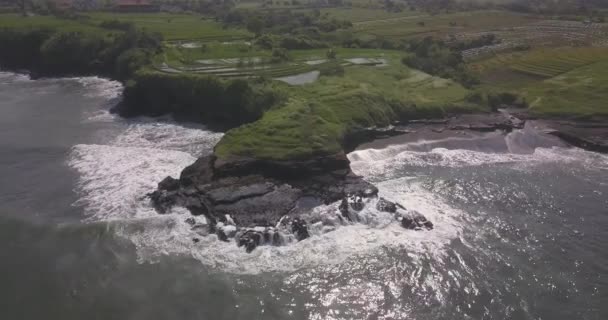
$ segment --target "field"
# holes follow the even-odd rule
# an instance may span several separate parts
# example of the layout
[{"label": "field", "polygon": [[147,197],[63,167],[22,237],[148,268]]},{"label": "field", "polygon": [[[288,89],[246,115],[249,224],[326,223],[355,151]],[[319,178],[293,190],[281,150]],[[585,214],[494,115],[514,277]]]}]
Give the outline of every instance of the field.
[{"label": "field", "polygon": [[416,16],[422,14],[415,11],[389,12],[383,9],[375,9],[351,7],[347,8],[322,8],[320,13],[329,15],[331,17],[350,21],[356,24],[359,23],[373,21],[380,21],[399,18]]},{"label": "field", "polygon": [[134,23],[137,27],[151,31],[163,34],[165,40],[187,40],[191,39],[218,40],[228,41],[230,40],[247,38],[252,35],[245,30],[233,28],[223,28],[220,24],[208,19],[204,19],[197,15],[160,13],[150,14],[127,14],[105,13],[92,13],[88,15],[95,21],[98,22],[105,20],[115,20],[128,21]]},{"label": "field", "polygon": [[101,32],[103,30],[93,23],[87,22],[83,22],[79,20],[61,19],[55,17],[49,16],[22,17],[21,15],[15,14],[0,14],[0,28],[36,28],[40,27],[45,28],[52,28],[63,31]]},{"label": "field", "polygon": [[501,28],[519,26],[539,20],[531,16],[520,14],[501,11],[475,11],[473,12],[464,12],[436,15],[416,15],[401,17],[367,21],[355,23],[355,30],[360,33],[386,37],[388,38],[399,39],[412,36],[432,36],[446,37],[450,34],[454,34],[466,32],[490,31]]},{"label": "field", "polygon": [[519,72],[535,76],[547,78],[557,76],[583,66],[607,59],[608,52],[608,48],[544,48],[537,50],[504,54],[497,55],[493,58],[470,64],[472,69],[481,74],[487,73],[496,69],[507,68],[513,71]]},{"label": "field", "polygon": [[[331,63],[326,57],[327,49],[293,50],[289,51],[290,61],[279,63],[271,63],[271,51],[253,47],[247,42],[230,42],[226,43],[214,42],[199,43],[195,42],[186,43],[187,49],[180,45],[172,45],[166,48],[163,57],[158,58],[155,65],[159,71],[171,73],[188,73],[211,74],[223,77],[238,77],[265,76],[273,78],[294,75],[318,70]],[[365,64],[372,65],[382,64],[388,56],[394,57],[398,53],[385,50],[336,48],[337,61],[345,65]],[[206,49],[202,51],[201,45],[205,45]]]},{"label": "field", "polygon": [[36,16],[24,18],[16,14],[0,14],[0,27],[50,27],[65,31],[98,31],[109,32],[99,27],[101,21],[114,20],[132,22],[139,28],[161,33],[166,41],[179,40],[198,39],[210,41],[215,40],[227,41],[252,37],[250,33],[243,29],[229,28],[224,28],[219,24],[211,20],[203,19],[198,15],[157,13],[148,14],[87,13],[84,18],[76,19],[63,19],[50,16]]},{"label": "field", "polygon": [[[0,27],[50,27],[65,31],[117,32],[99,27],[101,22],[111,20],[129,21],[139,28],[162,33],[165,40],[163,53],[155,57],[153,66],[158,72],[206,74],[227,78],[247,78],[260,76],[289,82],[301,76],[308,77],[314,72],[312,83],[288,89],[295,92],[294,101],[320,100],[320,104],[344,110],[349,108],[331,97],[338,96],[357,105],[358,92],[373,92],[372,96],[416,105],[422,113],[452,107],[473,108],[462,101],[469,91],[452,81],[435,77],[403,66],[400,60],[405,52],[393,50],[345,48],[335,47],[336,60],[327,59],[327,49],[289,50],[289,61],[272,62],[272,52],[253,46],[253,35],[244,29],[222,27],[218,22],[193,14],[146,13],[136,14],[123,14],[94,12],[78,19],[63,19],[47,16],[22,17],[14,14],[0,14]],[[481,80],[480,90],[516,92],[526,97],[534,113],[552,115],[573,115],[604,114],[608,96],[604,97],[608,58],[608,25],[545,19],[535,16],[503,11],[477,11],[432,15],[415,11],[391,12],[381,9],[355,7],[351,8],[322,8],[321,13],[328,16],[353,21],[355,34],[379,36],[394,40],[401,40],[410,37],[435,36],[448,42],[474,39],[489,33],[496,35],[501,43],[463,51],[469,67]],[[322,76],[317,80],[318,74],[338,64],[345,68],[345,75],[341,77]],[[294,6],[298,4],[277,1],[271,7]],[[241,7],[256,7],[261,2],[242,2]],[[520,45],[531,45],[532,49],[524,51],[514,48]],[[302,102],[293,104],[302,108]]]},{"label": "field", "polygon": [[567,48],[551,49],[547,48],[524,52],[497,55],[496,57],[472,64],[471,68],[481,76],[483,88],[515,91],[525,96],[530,106],[530,111],[538,115],[582,117],[592,115],[608,115],[608,58],[608,48]]},{"label": "field", "polygon": [[586,117],[596,115],[608,116],[608,58],[603,61],[599,62],[582,67],[527,87],[523,91],[529,102],[531,113],[554,116],[569,116]]}]

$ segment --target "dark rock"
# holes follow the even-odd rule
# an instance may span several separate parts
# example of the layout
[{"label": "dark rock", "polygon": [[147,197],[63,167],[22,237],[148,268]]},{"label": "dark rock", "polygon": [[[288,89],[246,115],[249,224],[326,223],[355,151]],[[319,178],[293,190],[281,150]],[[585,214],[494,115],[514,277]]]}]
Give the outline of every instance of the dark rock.
[{"label": "dark rock", "polygon": [[218,228],[216,228],[216,235],[217,235],[219,240],[226,242],[228,241],[228,237],[223,230],[224,229]]},{"label": "dark rock", "polygon": [[180,186],[179,180],[173,178],[169,176],[164,179],[158,184],[158,189],[161,190],[173,191],[177,190]]},{"label": "dark rock", "polygon": [[394,203],[387,200],[383,198],[379,198],[376,207],[377,210],[383,212],[396,213],[397,211],[397,205]]},{"label": "dark rock", "polygon": [[433,223],[428,220],[421,214],[415,211],[412,211],[409,216],[402,217],[401,224],[404,228],[412,230],[422,230],[423,228],[429,230],[433,229]]},{"label": "dark rock", "polygon": [[339,206],[339,210],[341,214],[341,216],[345,218],[350,221],[349,212],[349,207],[348,198],[346,197],[344,197],[341,202]]},{"label": "dark rock", "polygon": [[296,239],[299,241],[303,240],[310,237],[310,235],[307,228],[307,222],[302,219],[298,218],[294,218],[292,222],[292,232],[296,235]]},{"label": "dark rock", "polygon": [[195,219],[191,217],[189,218],[188,218],[184,221],[188,224],[192,226],[194,226],[196,223]]},{"label": "dark rock", "polygon": [[194,238],[192,239],[194,243],[196,243],[200,242],[200,239],[198,238]]},{"label": "dark rock", "polygon": [[237,239],[237,244],[239,247],[244,246],[246,250],[247,254],[251,252],[260,245],[262,237],[262,236],[259,232],[252,230],[247,230],[247,231],[239,235]]}]

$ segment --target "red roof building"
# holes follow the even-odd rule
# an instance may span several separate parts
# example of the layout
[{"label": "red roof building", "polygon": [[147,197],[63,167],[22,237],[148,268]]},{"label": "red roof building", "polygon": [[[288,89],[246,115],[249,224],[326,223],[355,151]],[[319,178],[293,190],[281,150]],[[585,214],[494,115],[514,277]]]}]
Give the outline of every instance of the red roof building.
[{"label": "red roof building", "polygon": [[159,7],[157,5],[151,4],[149,0],[117,0],[115,6],[116,10],[126,12],[147,12],[158,11]]}]

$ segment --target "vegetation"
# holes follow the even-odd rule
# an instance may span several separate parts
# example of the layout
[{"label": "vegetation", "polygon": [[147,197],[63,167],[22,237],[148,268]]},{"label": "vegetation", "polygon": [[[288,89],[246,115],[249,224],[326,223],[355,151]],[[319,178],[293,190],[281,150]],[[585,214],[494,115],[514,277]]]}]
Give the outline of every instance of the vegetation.
[{"label": "vegetation", "polygon": [[165,74],[153,71],[143,70],[136,74],[134,78],[127,83],[124,94],[124,102],[119,111],[124,116],[142,115],[157,116],[168,114],[191,121],[232,127],[257,120],[269,108],[281,101],[281,94],[279,90],[273,90],[265,81],[251,82],[242,79],[224,80],[211,76],[177,74]]},{"label": "vegetation", "polygon": [[485,111],[485,107],[465,101],[467,90],[455,82],[431,76],[398,64],[398,57],[394,57],[390,68],[367,66],[353,66],[345,68],[343,76],[337,75],[323,76],[315,83],[289,90],[290,96],[286,102],[270,110],[258,121],[229,131],[216,147],[216,153],[220,158],[249,157],[278,160],[305,158],[314,155],[326,155],[339,152],[344,139],[347,134],[360,128],[389,125],[397,120],[432,117],[437,117],[450,112],[462,112]]},{"label": "vegetation", "polygon": [[427,37],[422,40],[411,40],[408,45],[408,48],[412,53],[403,58],[402,62],[410,67],[419,69],[433,75],[436,75],[441,77],[454,79],[466,87],[471,87],[479,83],[478,79],[473,76],[467,69],[460,53],[454,50],[441,41],[436,41],[429,37]]},{"label": "vegetation", "polygon": [[[592,8],[593,2],[588,0],[585,7],[572,8],[569,1],[555,0],[556,7],[547,6],[549,0],[524,1],[516,0],[404,0],[340,1],[291,0],[236,3],[229,1],[178,1],[171,4],[189,13],[133,13],[89,12],[23,17],[17,14],[3,14],[0,18],[0,62],[3,67],[31,70],[40,75],[98,74],[122,80],[125,84],[124,102],[119,111],[126,116],[143,114],[154,116],[170,113],[180,118],[232,128],[215,148],[219,158],[248,157],[279,160],[312,157],[340,152],[346,135],[362,128],[389,125],[398,120],[433,117],[460,112],[488,112],[504,106],[528,107],[531,113],[542,116],[575,116],[606,115],[608,52],[608,29],[590,22],[603,19],[603,13]],[[321,75],[315,82],[297,86],[275,81],[304,74]]]}]

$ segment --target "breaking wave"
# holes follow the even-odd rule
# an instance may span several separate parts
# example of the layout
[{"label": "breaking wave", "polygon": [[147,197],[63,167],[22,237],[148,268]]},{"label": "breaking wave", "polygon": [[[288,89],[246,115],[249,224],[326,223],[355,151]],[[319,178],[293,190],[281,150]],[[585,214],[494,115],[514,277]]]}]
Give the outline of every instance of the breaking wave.
[{"label": "breaking wave", "polygon": [[[200,237],[185,220],[189,215],[185,209],[177,208],[165,215],[157,215],[144,195],[155,189],[158,182],[166,176],[178,177],[183,168],[195,161],[196,157],[209,152],[223,135],[206,130],[201,126],[188,127],[165,120],[142,118],[134,120],[125,120],[109,114],[105,111],[90,116],[87,121],[113,124],[116,135],[103,145],[75,145],[68,164],[80,173],[78,191],[82,199],[76,204],[84,206],[88,221],[122,221],[119,233],[130,239],[136,245],[140,261],[155,261],[168,254],[179,254],[193,257],[205,264],[229,272],[251,274],[274,271],[291,271],[303,268],[341,263],[352,257],[373,253],[383,248],[402,248],[417,256],[439,257],[446,254],[444,247],[463,233],[468,218],[464,211],[454,207],[442,196],[426,188],[417,176],[404,174],[410,167],[459,167],[495,164],[524,164],[560,161],[579,161],[583,158],[591,164],[604,166],[608,163],[605,157],[590,155],[581,150],[547,146],[519,148],[528,152],[510,153],[516,144],[507,141],[527,141],[521,137],[486,136],[494,145],[498,138],[505,144],[498,153],[463,149],[468,142],[479,146],[479,141],[451,138],[444,141],[422,141],[378,149],[359,150],[349,154],[353,171],[376,183],[382,196],[421,213],[434,223],[435,229],[427,232],[404,230],[390,214],[377,211],[374,204],[368,205],[362,214],[363,223],[349,224],[328,232],[320,228],[311,227],[311,238],[283,246],[261,246],[248,255],[233,242],[218,241],[215,235]],[[97,88],[111,99],[115,86],[89,78],[84,85]],[[332,215],[338,211],[338,203],[313,208],[312,215]],[[441,145],[452,146],[456,142],[459,148],[451,149]]]}]

